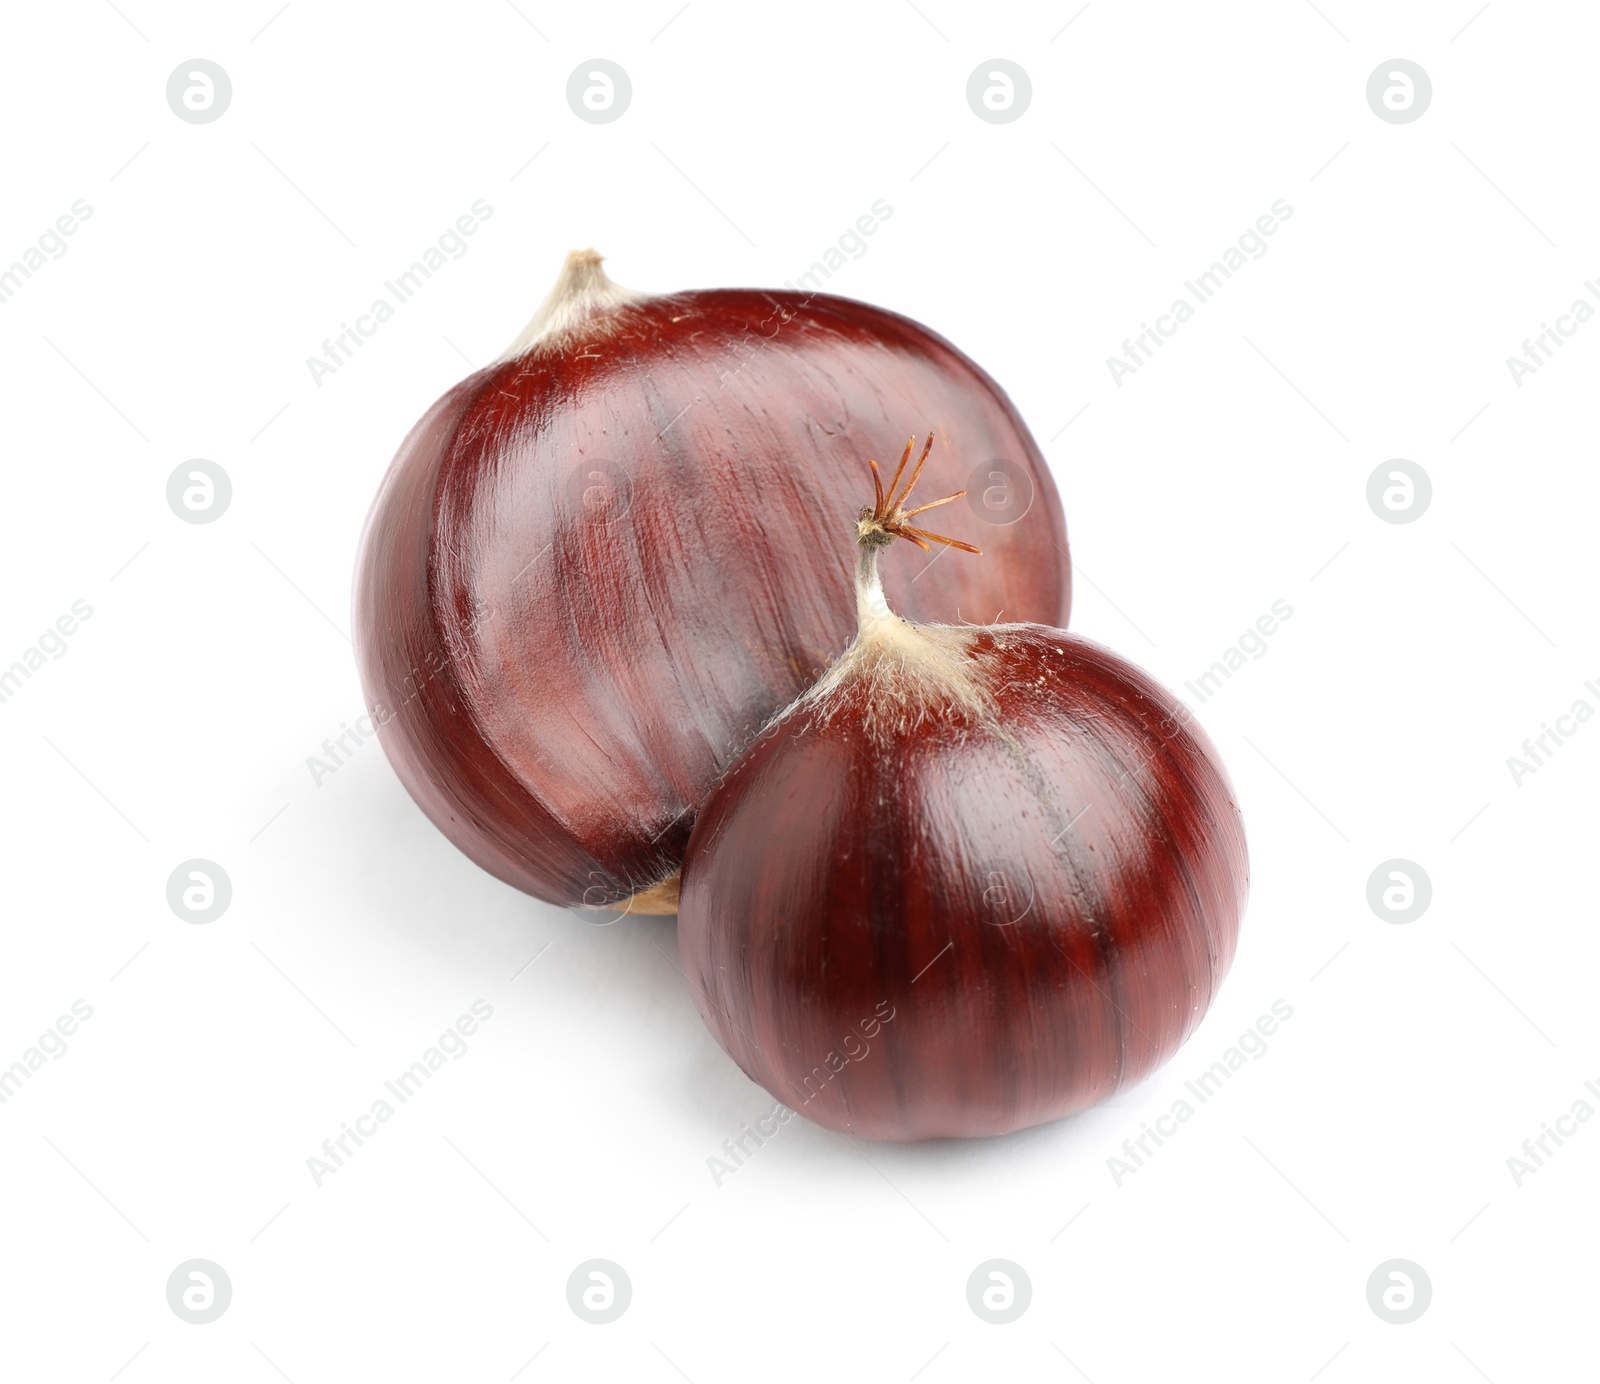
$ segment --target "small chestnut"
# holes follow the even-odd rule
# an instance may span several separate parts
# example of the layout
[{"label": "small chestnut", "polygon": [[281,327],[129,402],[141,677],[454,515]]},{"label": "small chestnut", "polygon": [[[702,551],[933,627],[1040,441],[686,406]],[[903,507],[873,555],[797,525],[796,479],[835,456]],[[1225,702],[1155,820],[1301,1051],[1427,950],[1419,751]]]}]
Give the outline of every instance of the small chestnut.
[{"label": "small chestnut", "polygon": [[908,522],[931,505],[905,510],[907,449],[888,491],[858,519],[858,634],[843,655],[736,759],[700,810],[684,860],[679,929],[684,968],[710,1031],[748,1075],[802,1115],[832,1128],[886,1140],[999,1134],[1070,1114],[1140,1079],[1173,1054],[1203,1016],[1233,957],[1249,880],[1245,836],[1229,782],[1212,746],[1181,704],[1136,668],[1089,640],[1038,624],[919,625],[892,613],[877,574],[878,553],[892,540],[952,542]]}]

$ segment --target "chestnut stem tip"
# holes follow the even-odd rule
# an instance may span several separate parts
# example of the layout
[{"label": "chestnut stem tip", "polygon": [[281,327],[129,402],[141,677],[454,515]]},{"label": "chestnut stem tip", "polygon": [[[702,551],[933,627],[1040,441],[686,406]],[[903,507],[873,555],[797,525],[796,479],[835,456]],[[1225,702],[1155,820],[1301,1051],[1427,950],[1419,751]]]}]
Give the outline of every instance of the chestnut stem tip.
[{"label": "chestnut stem tip", "polygon": [[886,494],[876,459],[869,459],[875,490],[875,501],[871,509],[862,511],[858,525],[858,541],[864,545],[882,546],[896,538],[904,538],[929,552],[928,540],[981,556],[981,550],[971,544],[906,523],[913,516],[949,503],[966,495],[965,489],[909,510],[903,507],[920,476],[932,449],[935,434],[931,430],[920,454],[902,489],[900,484],[915,443],[915,436],[909,438]]}]

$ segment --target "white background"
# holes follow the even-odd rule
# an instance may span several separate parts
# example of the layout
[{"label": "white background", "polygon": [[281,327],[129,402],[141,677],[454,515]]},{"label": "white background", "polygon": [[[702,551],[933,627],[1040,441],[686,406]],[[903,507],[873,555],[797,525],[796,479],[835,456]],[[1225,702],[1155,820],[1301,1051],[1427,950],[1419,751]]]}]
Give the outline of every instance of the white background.
[{"label": "white background", "polygon": [[[77,0],[8,9],[2,262],[15,258],[79,197],[94,215],[0,310],[8,447],[0,666],[82,598],[95,613],[0,709],[6,853],[0,1063],[15,1061],[78,998],[94,1015],[0,1110],[5,1209],[0,1372],[24,1380],[911,1380],[1536,1380],[1591,1368],[1600,1121],[1585,1125],[1518,1187],[1506,1162],[1598,1082],[1592,784],[1600,722],[1590,722],[1519,787],[1505,761],[1600,678],[1594,599],[1596,323],[1518,387],[1505,361],[1600,278],[1593,158],[1600,18],[1582,4],[1094,4],[664,4],[192,5]],[[894,215],[828,287],[914,316],[955,340],[1007,387],[1055,468],[1078,570],[1074,623],[1181,691],[1280,598],[1295,614],[1198,713],[1234,776],[1252,842],[1253,892],[1235,968],[1202,1027],[1164,1073],[1091,1114],[997,1141],[904,1147],[861,1145],[796,1120],[718,1187],[706,1161],[773,1104],[712,1043],[678,972],[671,919],[597,926],[515,894],[470,865],[416,811],[372,742],[319,786],[306,761],[362,709],[347,632],[352,556],[366,509],[399,438],[435,396],[517,334],[571,247],[599,246],[619,282],[648,291],[793,279],[880,197]],[[352,361],[317,387],[305,361],[479,197],[493,218]],[[478,998],[495,1014],[447,1069],[319,1188],[306,1162]],[[1140,372],[1115,384],[1105,362],[1280,197],[1294,216]],[[1107,1162],[1278,999],[1294,1016],[1193,1120],[1119,1187]],[[629,71],[633,105],[611,125],[583,124],[565,104],[567,74],[597,56]],[[221,464],[235,493],[217,523],[181,524],[164,500],[168,474],[191,457]],[[180,122],[164,99],[168,74],[197,55],[226,68],[234,98],[214,124]],[[1398,55],[1428,70],[1433,104],[1414,124],[1386,124],[1366,104],[1368,74]],[[600,1256],[626,1268],[634,1300],[613,1325],[581,1322],[565,1300],[572,1268]],[[180,922],[164,897],[173,867],[195,856],[224,866],[234,899],[214,924]],[[999,1256],[1025,1268],[1033,1304],[1014,1325],[981,1322],[965,1301],[972,1268]],[[1027,69],[1033,104],[1012,124],[983,123],[965,103],[968,74],[996,56]],[[1364,497],[1369,473],[1393,457],[1422,465],[1435,493],[1418,522],[1380,523]],[[1419,921],[1394,926],[1367,907],[1367,876],[1392,856],[1425,868],[1434,900]],[[234,1287],[228,1312],[198,1327],[167,1307],[167,1275],[191,1257],[223,1265]],[[1367,1277],[1392,1257],[1422,1265],[1434,1288],[1428,1312],[1400,1327],[1368,1307]]]}]

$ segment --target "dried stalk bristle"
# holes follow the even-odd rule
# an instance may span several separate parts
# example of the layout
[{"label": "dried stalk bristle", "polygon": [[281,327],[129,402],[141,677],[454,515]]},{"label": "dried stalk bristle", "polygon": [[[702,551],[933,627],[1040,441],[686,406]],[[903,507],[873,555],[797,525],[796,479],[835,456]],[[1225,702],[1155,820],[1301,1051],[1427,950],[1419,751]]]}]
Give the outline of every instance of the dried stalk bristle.
[{"label": "dried stalk bristle", "polygon": [[876,460],[869,459],[875,490],[875,503],[871,508],[862,510],[858,523],[858,540],[878,546],[885,545],[894,538],[904,538],[930,553],[929,540],[981,556],[981,550],[971,544],[921,528],[908,525],[905,521],[916,515],[949,503],[966,495],[965,489],[910,510],[903,509],[904,503],[919,478],[932,449],[934,434],[930,432],[911,474],[901,490],[900,483],[915,443],[915,437],[909,438],[886,494]]}]

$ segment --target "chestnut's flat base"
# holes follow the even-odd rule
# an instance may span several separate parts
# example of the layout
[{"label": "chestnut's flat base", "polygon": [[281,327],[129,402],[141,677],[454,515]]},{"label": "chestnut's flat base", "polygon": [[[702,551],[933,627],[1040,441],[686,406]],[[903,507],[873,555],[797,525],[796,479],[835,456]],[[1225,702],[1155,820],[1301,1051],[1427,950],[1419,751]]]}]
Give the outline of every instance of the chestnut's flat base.
[{"label": "chestnut's flat base", "polygon": [[629,897],[623,904],[620,910],[624,915],[645,915],[668,916],[676,915],[679,910],[679,874],[674,875]]}]

